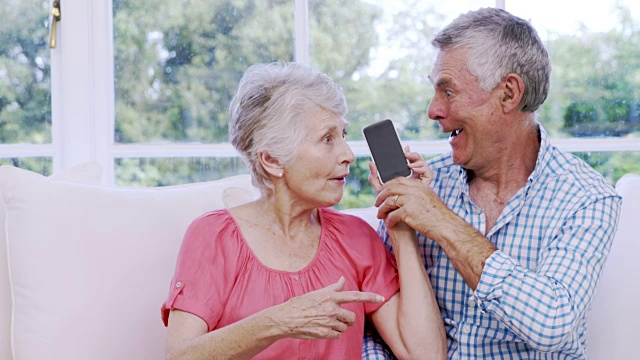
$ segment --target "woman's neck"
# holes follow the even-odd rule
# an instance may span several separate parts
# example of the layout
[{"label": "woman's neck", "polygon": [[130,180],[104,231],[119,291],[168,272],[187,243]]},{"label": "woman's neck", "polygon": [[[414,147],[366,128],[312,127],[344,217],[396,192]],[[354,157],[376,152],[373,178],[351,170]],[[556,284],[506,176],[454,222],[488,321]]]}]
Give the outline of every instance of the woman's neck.
[{"label": "woman's neck", "polygon": [[254,212],[257,221],[260,218],[262,223],[273,231],[280,234],[283,238],[294,240],[298,238],[309,230],[315,228],[320,224],[319,211],[317,208],[307,208],[297,205],[295,201],[272,196],[258,199],[254,204]]}]

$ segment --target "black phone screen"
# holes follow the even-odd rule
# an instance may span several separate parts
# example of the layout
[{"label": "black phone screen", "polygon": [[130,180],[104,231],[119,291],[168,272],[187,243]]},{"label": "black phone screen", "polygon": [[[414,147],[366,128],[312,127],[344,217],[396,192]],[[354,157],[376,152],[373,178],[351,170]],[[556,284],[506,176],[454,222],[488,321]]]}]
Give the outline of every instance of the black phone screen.
[{"label": "black phone screen", "polygon": [[373,161],[378,169],[380,179],[383,183],[396,177],[408,177],[411,173],[396,131],[391,120],[386,119],[367,126],[363,128],[363,133],[372,156]]}]

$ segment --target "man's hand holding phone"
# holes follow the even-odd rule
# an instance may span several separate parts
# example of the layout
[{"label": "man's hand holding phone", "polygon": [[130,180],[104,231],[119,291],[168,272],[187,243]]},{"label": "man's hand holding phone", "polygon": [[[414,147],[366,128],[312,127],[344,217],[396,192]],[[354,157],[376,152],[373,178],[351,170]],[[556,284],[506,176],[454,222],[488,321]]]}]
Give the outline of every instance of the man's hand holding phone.
[{"label": "man's hand holding phone", "polygon": [[378,193],[382,184],[397,177],[409,177],[423,179],[427,176],[430,184],[432,177],[431,171],[426,163],[418,153],[411,153],[408,145],[403,151],[399,138],[391,120],[387,119],[367,126],[363,128],[363,133],[371,154],[373,164],[369,164],[371,173],[369,180],[376,191]]},{"label": "man's hand holding phone", "polygon": [[407,177],[411,176],[412,172],[405,157],[398,135],[393,123],[390,119],[386,119],[369,125],[363,128],[363,134],[371,154],[372,159],[375,164],[377,169],[377,173],[381,183],[384,183],[396,177]]},{"label": "man's hand holding phone", "polygon": [[[410,178],[419,180],[424,184],[430,186],[432,185],[434,176],[433,172],[426,162],[418,152],[411,152],[409,146],[404,147],[404,156],[409,162],[408,166],[412,172]],[[375,190],[376,194],[378,194],[382,188],[384,184],[381,182],[377,167],[373,162],[369,163],[370,174],[368,180]]]},{"label": "man's hand holding phone", "polygon": [[[373,163],[369,163],[370,172],[369,181],[378,195],[375,204],[378,208],[378,218],[386,220],[387,227],[393,227],[398,222],[407,222],[412,214],[408,209],[420,205],[413,202],[427,194],[419,194],[426,191],[435,197],[430,185],[433,179],[433,173],[426,162],[419,153],[410,151],[408,145],[403,151],[396,131],[389,119],[367,126],[362,130],[372,155]],[[388,215],[393,212],[393,217]],[[402,207],[407,204],[407,208]]]}]

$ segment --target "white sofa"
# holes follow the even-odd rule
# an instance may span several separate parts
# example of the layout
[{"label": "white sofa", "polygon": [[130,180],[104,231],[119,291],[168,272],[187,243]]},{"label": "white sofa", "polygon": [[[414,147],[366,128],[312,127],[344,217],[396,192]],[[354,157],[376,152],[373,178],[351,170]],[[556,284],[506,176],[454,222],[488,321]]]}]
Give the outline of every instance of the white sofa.
[{"label": "white sofa", "polygon": [[[96,185],[101,174],[98,164],[85,164],[49,177],[8,166],[0,167],[0,220],[6,231],[0,234],[0,359],[110,359],[163,359],[165,329],[160,319],[160,306],[166,295],[184,230],[196,216],[206,211],[246,201],[258,195],[247,176],[237,176],[211,182],[160,188],[112,188]],[[607,269],[594,303],[590,321],[590,359],[628,359],[636,355],[632,348],[634,328],[640,318],[631,306],[639,296],[635,274],[628,266],[640,270],[636,257],[640,248],[632,235],[631,224],[640,215],[640,176],[625,176],[617,185],[625,199],[622,220]],[[375,208],[348,210],[376,226]]]}]

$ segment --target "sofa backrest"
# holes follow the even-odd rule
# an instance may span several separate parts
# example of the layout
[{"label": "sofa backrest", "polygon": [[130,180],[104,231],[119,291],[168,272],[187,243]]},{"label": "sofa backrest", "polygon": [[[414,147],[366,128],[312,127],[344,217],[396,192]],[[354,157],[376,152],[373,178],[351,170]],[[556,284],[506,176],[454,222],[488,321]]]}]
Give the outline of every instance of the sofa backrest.
[{"label": "sofa backrest", "polygon": [[[164,330],[159,315],[159,308],[166,295],[184,229],[196,216],[206,211],[242,203],[258,195],[247,174],[205,183],[149,189],[108,188],[81,183],[96,183],[100,177],[99,165],[82,166],[50,178],[8,166],[0,167],[0,225],[6,230],[0,233],[0,359],[11,359],[11,311],[14,302],[13,346],[17,359],[163,359]],[[632,225],[640,216],[640,175],[625,175],[615,187],[623,198],[623,208],[618,231],[593,303],[588,323],[588,344],[589,360],[634,358],[635,325],[640,319],[633,306],[640,293],[636,276],[640,268],[636,255],[640,253],[640,243]],[[364,219],[373,227],[378,227],[375,208],[345,210]],[[14,293],[12,300],[7,269],[7,248],[10,252]]]},{"label": "sofa backrest", "polygon": [[640,312],[637,311],[636,300],[640,299],[640,281],[637,276],[640,272],[640,236],[635,227],[636,223],[640,221],[640,176],[627,174],[616,183],[616,190],[622,196],[623,201],[618,230],[613,243],[602,275],[595,294],[587,324],[587,334],[588,358],[597,360],[622,359],[629,359],[638,358],[636,345],[637,337],[637,326],[640,322]]},{"label": "sofa backrest", "polygon": [[[0,359],[11,359],[11,322],[12,300],[7,254],[6,231],[6,207],[3,198],[0,193],[0,296]],[[102,175],[102,171],[101,167],[98,163],[92,162],[73,166],[62,172],[51,176],[49,179],[53,180],[70,182],[75,183],[98,184]]]},{"label": "sofa backrest", "polygon": [[[0,189],[6,209],[5,230],[11,279],[13,311],[12,334],[13,355],[18,359],[164,359],[165,329],[160,318],[160,307],[168,291],[177,253],[185,230],[192,220],[204,212],[225,207],[225,203],[237,203],[247,200],[222,197],[258,196],[247,174],[205,183],[159,188],[114,188],[74,183],[50,178],[9,166],[2,166],[0,170]],[[10,359],[5,340],[11,338],[2,333],[0,348],[2,359]],[[6,333],[8,316],[6,302],[1,309],[2,331]],[[0,286],[6,286],[6,272],[0,282]],[[1,288],[0,295],[9,293],[6,288]]]}]

